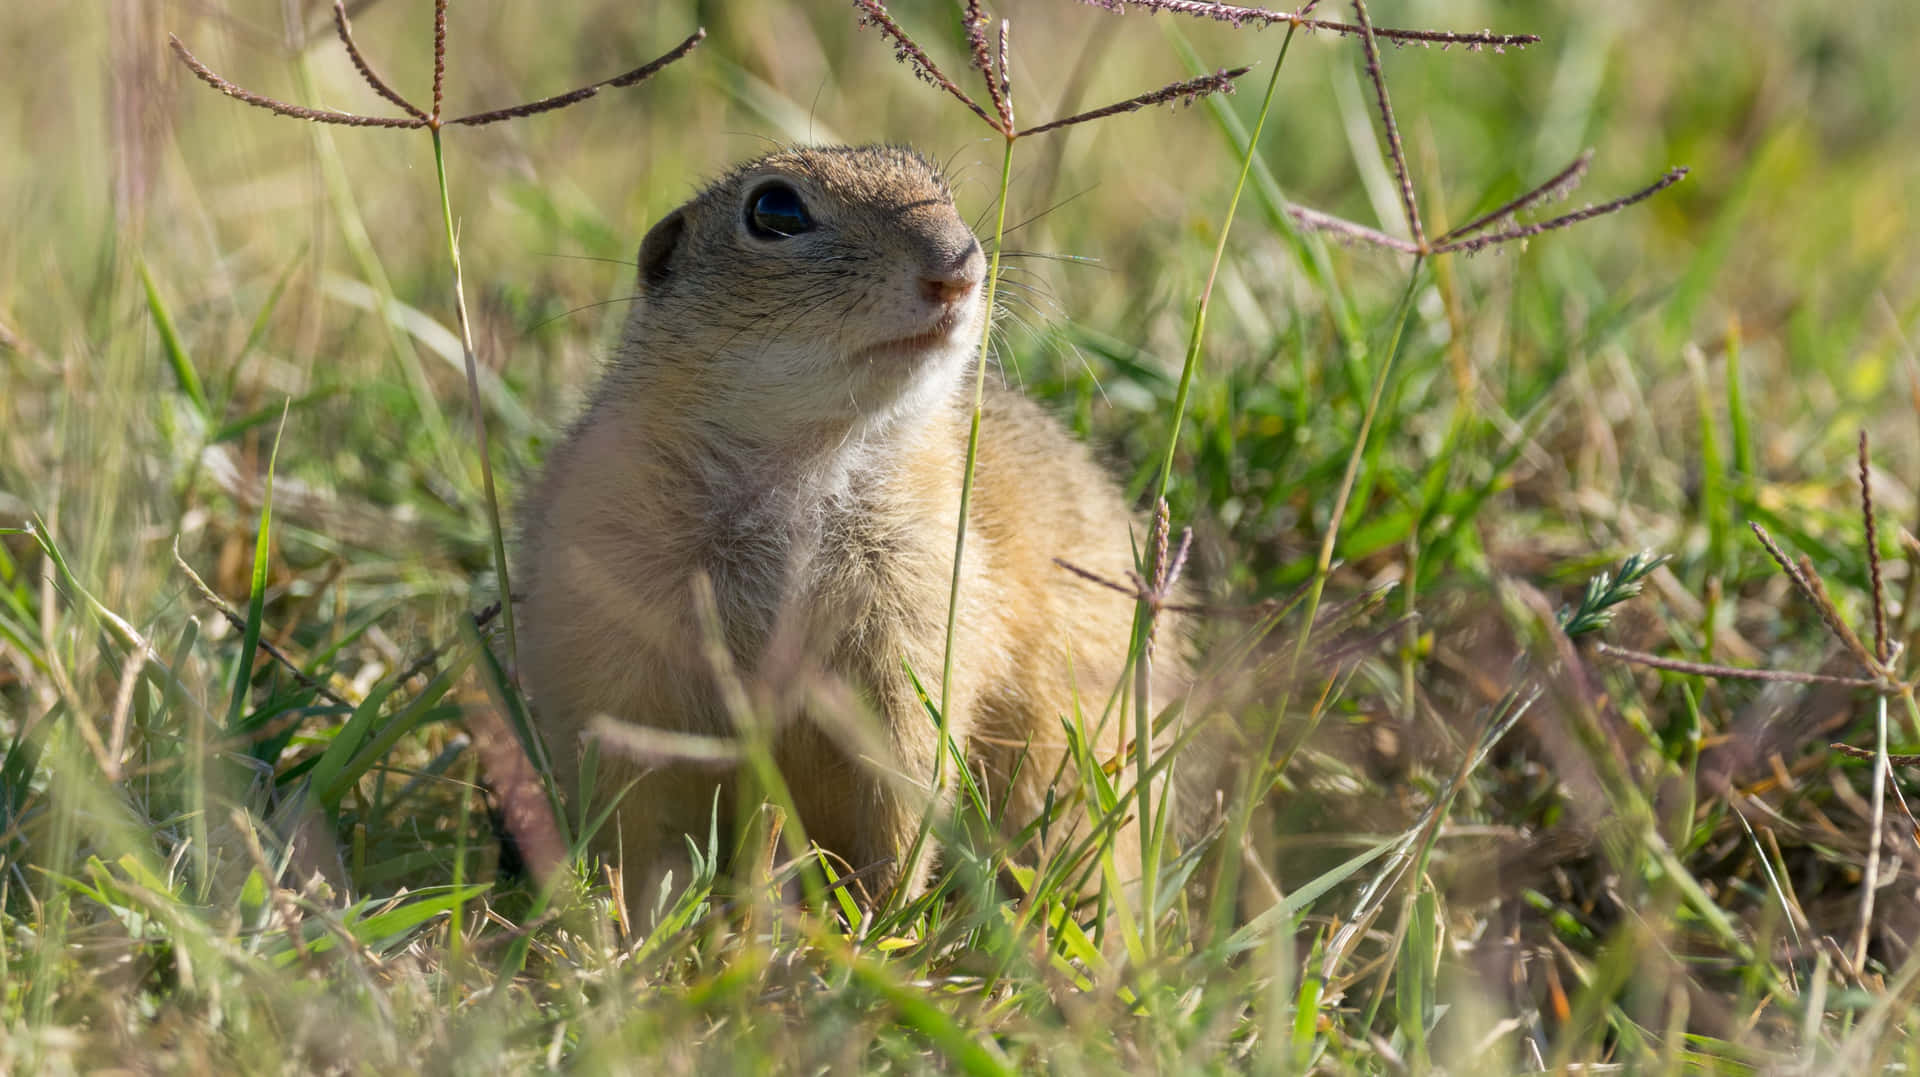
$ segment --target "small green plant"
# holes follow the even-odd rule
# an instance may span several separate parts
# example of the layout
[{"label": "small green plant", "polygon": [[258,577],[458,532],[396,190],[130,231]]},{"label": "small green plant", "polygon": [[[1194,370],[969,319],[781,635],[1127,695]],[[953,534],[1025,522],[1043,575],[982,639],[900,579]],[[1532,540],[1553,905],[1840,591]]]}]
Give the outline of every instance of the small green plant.
[{"label": "small green plant", "polygon": [[1602,629],[1611,622],[1615,607],[1639,595],[1647,577],[1669,559],[1647,551],[1634,554],[1625,559],[1614,572],[1602,572],[1589,579],[1577,604],[1560,610],[1556,618],[1561,631],[1570,638],[1576,638]]}]

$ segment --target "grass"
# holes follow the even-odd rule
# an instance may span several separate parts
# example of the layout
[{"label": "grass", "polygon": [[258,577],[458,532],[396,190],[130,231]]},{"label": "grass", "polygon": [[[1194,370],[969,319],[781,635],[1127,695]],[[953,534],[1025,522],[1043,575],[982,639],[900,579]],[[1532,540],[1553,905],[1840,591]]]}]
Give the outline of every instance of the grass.
[{"label": "grass", "polygon": [[[706,26],[690,57],[568,110],[426,138],[276,119],[208,92],[165,51],[172,31],[232,82],[292,103],[384,115],[318,10],[289,27],[278,4],[141,4],[0,19],[6,242],[0,263],[0,1068],[951,1070],[1545,1071],[1601,1061],[1644,1072],[1910,1068],[1918,985],[1909,768],[1872,759],[1920,743],[1902,658],[1920,631],[1910,544],[1920,266],[1912,251],[1919,80],[1898,46],[1920,28],[1908,5],[1621,6],[1414,2],[1368,12],[1381,24],[1539,33],[1542,43],[1503,53],[1381,48],[1407,169],[1395,171],[1357,40],[1286,34],[1060,3],[1009,6],[1019,116],[1052,119],[1217,69],[1256,65],[1237,93],[1007,142],[901,68],[846,5],[452,7],[445,97],[492,110],[634,68]],[[473,621],[499,593],[476,420],[508,506],[584,389],[625,308],[638,236],[706,176],[776,140],[891,138],[952,161],[963,213],[1005,223],[996,369],[1077,426],[1140,499],[1196,533],[1188,575],[1206,595],[1205,651],[1250,760],[1229,841],[1161,861],[1150,914],[1119,899],[1072,916],[1073,877],[1056,864],[1015,901],[991,889],[994,850],[960,848],[937,895],[849,925],[835,891],[799,909],[714,882],[719,860],[764,883],[789,865],[770,828],[701,849],[702,885],[647,938],[611,919],[608,880],[572,848],[594,821],[575,804],[505,864],[493,819],[519,820],[529,717]],[[1303,227],[1302,205],[1408,242],[1439,236],[1550,178],[1592,146],[1583,197],[1603,202],[1684,163],[1688,181],[1605,219],[1476,255],[1410,256]],[[404,95],[432,85],[432,5],[386,0],[354,6],[356,40]],[[947,71],[965,70],[971,45],[952,7],[903,2],[892,13]],[[1092,795],[1151,819],[1154,759]],[[1830,616],[1772,561],[1750,522],[1821,578]],[[1860,508],[1858,431],[1871,434],[1872,539]],[[1759,682],[1700,665],[1829,676]],[[954,766],[966,811],[994,811]]]}]

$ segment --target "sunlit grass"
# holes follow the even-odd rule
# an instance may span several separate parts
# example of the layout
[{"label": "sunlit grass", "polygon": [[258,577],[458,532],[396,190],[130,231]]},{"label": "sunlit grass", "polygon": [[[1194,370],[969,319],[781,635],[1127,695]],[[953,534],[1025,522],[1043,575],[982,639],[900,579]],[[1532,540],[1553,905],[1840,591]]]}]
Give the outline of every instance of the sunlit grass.
[{"label": "sunlit grass", "polygon": [[[860,924],[778,899],[787,854],[760,832],[702,855],[730,861],[647,939],[622,933],[604,875],[563,847],[554,878],[504,872],[482,779],[523,740],[508,681],[461,623],[497,597],[432,149],[425,138],[325,129],[241,109],[171,66],[169,30],[234,82],[323,108],[377,110],[317,8],[289,29],[277,4],[141,5],[0,17],[0,153],[8,232],[0,260],[0,1068],[615,1068],[668,1070],[1467,1069],[1502,1072],[1607,1060],[1640,1070],[1914,1066],[1913,853],[1900,768],[1877,797],[1873,765],[1825,746],[1910,747],[1920,732],[1845,686],[1754,686],[1626,667],[1584,640],[1721,665],[1828,672],[1829,634],[1746,533],[1752,521],[1813,561],[1848,624],[1874,624],[1853,465],[1855,431],[1870,429],[1891,640],[1912,645],[1916,591],[1898,526],[1915,515],[1912,369],[1920,336],[1919,171],[1910,7],[1513,5],[1432,2],[1370,12],[1381,23],[1539,33],[1543,44],[1502,55],[1387,48],[1382,56],[1427,233],[1443,234],[1596,151],[1577,210],[1688,164],[1689,181],[1620,215],[1493,254],[1428,262],[1301,233],[1287,206],[1306,205],[1392,234],[1405,226],[1356,43],[1305,33],[1291,44],[1256,152],[1246,153],[1281,36],[1065,4],[1008,6],[1022,116],[1062,116],[1215,68],[1257,65],[1240,93],[1021,142],[1000,205],[1002,143],[955,103],[916,83],[844,4],[693,9],[454,5],[447,96],[482,110],[546,95],[661,54],[706,18],[707,44],[634,93],[447,139],[445,162],[492,457],[507,506],[576,402],[631,295],[637,237],[711,172],[786,139],[907,140],[950,165],[969,219],[1007,218],[1005,308],[989,374],[1024,386],[1090,437],[1144,504],[1165,480],[1174,528],[1192,524],[1219,707],[1286,765],[1246,800],[1236,888],[1207,909],[1217,858],[1166,859],[1152,959],[1102,945],[1130,909],[1090,917],[1064,865],[1013,900],[993,889],[991,849],[958,853],[940,893]],[[354,11],[356,35],[402,93],[426,94],[432,5],[385,0]],[[1645,548],[1667,556],[1606,627],[1570,642],[1591,579]],[[967,66],[952,8],[914,2],[894,11],[950,71]],[[1860,887],[1870,859],[1883,887],[1864,926]],[[1319,588],[1319,627],[1303,635],[1301,586]],[[234,614],[215,608],[174,560],[176,550]]]}]

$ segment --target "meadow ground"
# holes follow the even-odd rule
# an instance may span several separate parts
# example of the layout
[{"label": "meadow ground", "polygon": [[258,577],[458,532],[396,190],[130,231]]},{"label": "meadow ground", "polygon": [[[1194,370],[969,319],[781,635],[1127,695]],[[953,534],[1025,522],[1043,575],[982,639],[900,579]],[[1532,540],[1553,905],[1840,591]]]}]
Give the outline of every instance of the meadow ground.
[{"label": "meadow ground", "polygon": [[[469,628],[498,592],[432,141],[424,131],[327,127],[252,109],[199,83],[166,48],[170,31],[233,82],[287,101],[386,116],[312,0],[125,0],[109,5],[7,5],[0,27],[0,883],[0,1071],[149,1070],[1023,1071],[1526,1072],[1604,1063],[1634,1072],[1871,1071],[1920,1063],[1919,845],[1906,799],[1920,727],[1907,655],[1920,632],[1920,423],[1920,7],[1910,4],[1380,1],[1381,26],[1539,34],[1525,49],[1381,47],[1411,185],[1431,239],[1547,180],[1592,147],[1581,191],[1522,213],[1521,224],[1630,193],[1685,165],[1686,180],[1618,213],[1488,251],[1415,256],[1307,227],[1306,206],[1404,240],[1408,222],[1359,39],[1038,0],[1005,7],[1019,122],[1059,117],[1220,68],[1253,65],[1236,94],[1118,116],[1012,144],[996,366],[1091,439],[1145,506],[1165,471],[1172,524],[1195,531],[1189,570],[1212,606],[1202,633],[1245,779],[1210,842],[1167,859],[1151,916],[1115,895],[1086,911],[1057,877],[994,889],[995,849],[958,854],[936,895],[861,921],[766,899],[785,856],[731,856],[733,882],[641,937],[611,918],[606,874],[528,828],[504,863],[497,807],[531,786],[498,623]],[[1005,140],[893,58],[893,44],[845,4],[467,3],[450,10],[445,89],[450,114],[497,108],[621,73],[706,30],[688,58],[563,111],[445,132],[445,164],[495,479],[509,508],[580,396],[625,311],[639,236],[706,176],[773,143],[902,140],[950,164],[962,211],[994,229]],[[434,78],[431,2],[349,4],[366,57],[416,102]],[[956,5],[913,1],[891,10],[943,68],[984,102]],[[1770,675],[1652,668],[1619,650]]]}]

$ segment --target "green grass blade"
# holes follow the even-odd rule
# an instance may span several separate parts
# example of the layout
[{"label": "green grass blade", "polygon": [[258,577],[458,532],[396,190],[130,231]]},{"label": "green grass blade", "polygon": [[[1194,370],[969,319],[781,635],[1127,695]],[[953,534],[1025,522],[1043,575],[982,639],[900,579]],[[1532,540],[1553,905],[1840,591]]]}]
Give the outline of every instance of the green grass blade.
[{"label": "green grass blade", "polygon": [[252,322],[247,335],[231,366],[233,372],[228,379],[229,383],[264,339],[286,290],[301,262],[308,255],[309,245],[302,244],[275,279]]},{"label": "green grass blade", "polygon": [[285,408],[269,457],[256,531],[247,617],[236,665],[233,688],[226,716],[226,729],[231,732],[239,729],[248,699],[262,626],[271,546],[271,512],[277,456],[285,428]]},{"label": "green grass blade", "polygon": [[1759,472],[1750,416],[1745,394],[1740,332],[1736,322],[1730,326],[1725,343],[1726,362],[1725,366],[1726,394],[1733,469],[1742,481],[1749,483],[1759,476]]},{"label": "green grass blade", "polygon": [[[360,746],[327,783],[314,785],[321,804],[330,808],[338,804],[350,787],[361,779],[407,734],[430,718],[443,716],[436,706],[471,662],[473,657],[463,649],[462,653],[455,659],[411,702],[380,725],[379,730],[368,742]],[[458,710],[449,710],[444,716],[456,715]]]},{"label": "green grass blade", "polygon": [[[446,886],[423,888],[408,895],[410,899],[396,902],[369,899],[347,909],[341,917],[338,928],[355,942],[376,954],[389,953],[406,943],[421,926],[443,915],[450,915],[455,906],[483,895],[491,888],[489,884],[472,884],[460,887]],[[303,926],[308,954],[328,953],[340,944],[339,937],[323,923],[309,921]],[[289,965],[300,955],[289,941],[285,947],[270,953],[270,961],[279,966]],[[380,911],[362,916],[365,909],[379,905]]]},{"label": "green grass blade", "polygon": [[210,421],[214,416],[193,363],[178,333],[171,316],[147,265],[143,260],[137,265],[149,311],[161,340],[162,348],[179,387],[202,417]]},{"label": "green grass blade", "polygon": [[[317,790],[332,790],[341,787],[339,777],[372,730],[386,701],[397,686],[397,682],[387,681],[378,686],[362,700],[348,719],[333,736],[331,741],[309,773],[310,786]],[[329,802],[323,795],[322,802],[330,811],[337,803],[337,798]]]},{"label": "green grass blade", "polygon": [[234,439],[249,431],[270,423],[292,412],[303,411],[330,400],[347,389],[341,385],[327,385],[293,398],[280,405],[269,405],[215,427],[208,439],[208,444],[216,444]]},{"label": "green grass blade", "polygon": [[1257,916],[1231,935],[1223,947],[1226,955],[1238,954],[1261,944],[1276,930],[1290,927],[1293,921],[1322,896],[1386,853],[1406,845],[1407,836],[1397,835],[1378,842],[1368,849],[1350,858],[1288,894],[1285,900]]}]

